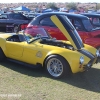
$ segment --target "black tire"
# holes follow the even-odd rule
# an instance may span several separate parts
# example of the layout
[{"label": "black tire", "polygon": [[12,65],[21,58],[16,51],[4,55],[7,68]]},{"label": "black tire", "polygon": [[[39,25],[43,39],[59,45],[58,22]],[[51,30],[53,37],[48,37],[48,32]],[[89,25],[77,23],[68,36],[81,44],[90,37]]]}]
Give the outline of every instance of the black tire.
[{"label": "black tire", "polygon": [[13,29],[13,32],[16,33],[18,29],[18,26],[16,24]]},{"label": "black tire", "polygon": [[[45,61],[45,67],[48,74],[52,77],[57,79],[63,77],[67,77],[67,75],[71,75],[69,73],[71,72],[70,67],[67,61],[62,57],[58,55],[52,55],[48,57]],[[50,67],[50,65],[51,65],[51,66]]]},{"label": "black tire", "polygon": [[0,49],[0,62],[4,61],[6,57],[5,56],[1,48]]}]

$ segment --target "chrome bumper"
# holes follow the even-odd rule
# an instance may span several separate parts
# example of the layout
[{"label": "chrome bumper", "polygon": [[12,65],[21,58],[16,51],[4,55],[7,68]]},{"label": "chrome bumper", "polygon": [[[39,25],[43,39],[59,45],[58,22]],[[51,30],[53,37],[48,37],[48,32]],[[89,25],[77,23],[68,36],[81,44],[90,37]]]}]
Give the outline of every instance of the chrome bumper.
[{"label": "chrome bumper", "polygon": [[96,63],[100,63],[100,57],[99,55],[96,61]]},{"label": "chrome bumper", "polygon": [[87,72],[90,68],[91,68],[94,63],[99,63],[100,61],[100,56],[98,57],[93,59],[88,62],[89,63],[85,65],[84,68]]}]

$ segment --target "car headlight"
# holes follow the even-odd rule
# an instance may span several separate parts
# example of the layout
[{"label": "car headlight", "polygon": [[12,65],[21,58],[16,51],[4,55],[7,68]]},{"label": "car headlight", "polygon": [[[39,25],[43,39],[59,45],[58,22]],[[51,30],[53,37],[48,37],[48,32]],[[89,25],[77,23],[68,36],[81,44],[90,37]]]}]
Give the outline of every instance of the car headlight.
[{"label": "car headlight", "polygon": [[96,56],[98,57],[100,53],[99,54],[99,50],[96,51]]},{"label": "car headlight", "polygon": [[80,64],[83,64],[84,60],[84,57],[82,55],[80,58]]}]

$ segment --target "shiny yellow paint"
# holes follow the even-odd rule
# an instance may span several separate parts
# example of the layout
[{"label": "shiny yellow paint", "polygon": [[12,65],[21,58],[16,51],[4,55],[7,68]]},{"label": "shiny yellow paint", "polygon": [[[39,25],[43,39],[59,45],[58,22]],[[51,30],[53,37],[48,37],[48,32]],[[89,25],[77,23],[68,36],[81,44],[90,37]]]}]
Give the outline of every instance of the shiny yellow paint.
[{"label": "shiny yellow paint", "polygon": [[[51,16],[51,20],[52,20],[52,22],[56,25],[63,34],[71,43],[76,50],[79,48],[76,47],[76,45],[75,45],[75,41],[73,41],[73,39],[71,37],[68,32],[65,28],[64,26],[63,23],[61,23],[61,22],[56,15]],[[91,52],[90,53],[92,53],[93,55],[96,55],[96,49],[88,45],[87,45],[85,43],[84,48],[81,48]],[[73,73],[79,71],[79,70],[82,71],[83,69],[82,67],[80,68],[78,67],[78,69],[76,67],[73,67],[73,68],[71,67],[71,69]],[[75,62],[75,65],[76,65],[76,62],[77,62],[76,59],[77,59],[76,57],[77,55],[75,55],[74,53],[72,57],[74,58],[72,59],[73,61],[71,62],[71,60],[69,61],[70,65]],[[85,59],[83,66],[87,64],[87,60],[89,62],[91,59],[88,57],[82,54],[80,56],[83,56]],[[77,40],[77,37],[75,36],[75,34],[73,34],[73,32],[71,34],[73,34],[74,36],[76,37]],[[80,66],[79,63],[77,63],[77,66]],[[95,61],[96,61],[97,58],[95,58]],[[65,58],[67,59],[65,55]],[[74,66],[73,64],[72,66]],[[77,58],[80,59],[80,58]],[[64,57],[64,55],[63,56]],[[78,70],[78,69],[80,69]],[[78,40],[77,41],[78,41]],[[79,44],[80,44],[80,43]],[[71,59],[71,58],[70,58]],[[75,59],[76,58],[76,59]],[[68,60],[67,61],[68,61]],[[95,63],[95,62],[94,62]]]},{"label": "shiny yellow paint", "polygon": [[74,47],[76,50],[77,48],[74,42],[70,36],[68,32],[64,27],[62,23],[60,21],[56,16],[57,15],[53,15],[52,17],[51,15],[51,19],[53,22],[60,30],[64,35],[71,43]]},{"label": "shiny yellow paint", "polygon": [[91,52],[93,55],[97,55],[96,54],[97,49],[87,44],[84,44],[85,48],[84,49]]},{"label": "shiny yellow paint", "polygon": [[[1,33],[0,36],[0,38],[6,38],[10,36],[11,36],[11,32],[10,34],[8,33]],[[13,33],[12,32],[12,34],[13,34]]]},{"label": "shiny yellow paint", "polygon": [[[73,73],[80,72],[78,71],[82,71],[84,70],[83,67],[81,68],[78,67],[80,66],[79,61],[80,57],[83,56],[85,60],[83,65],[86,65],[89,61],[90,59],[86,56],[80,53],[76,50],[74,51],[59,47],[53,46],[42,44],[39,43],[39,40],[30,44],[29,45],[26,41],[22,42],[19,42],[5,41],[5,39],[0,39],[0,47],[4,50],[4,52],[7,57],[15,59],[21,61],[32,64],[36,65],[36,63],[39,63],[43,65],[44,62],[46,58],[47,57],[54,54],[60,55],[60,56],[64,57],[69,64]],[[90,46],[86,45],[85,46],[86,49],[91,51],[91,53],[95,54],[96,50],[96,49]],[[1,43],[1,41],[2,41],[4,42]],[[64,40],[63,42],[65,42]],[[66,43],[68,43],[67,41]],[[70,42],[69,43],[70,45]]]},{"label": "shiny yellow paint", "polygon": [[[84,44],[84,48],[81,48],[91,52],[93,55],[96,55],[96,51],[98,50],[90,45],[86,44]],[[71,44],[69,41],[63,41],[64,43]]]},{"label": "shiny yellow paint", "polygon": [[[6,38],[7,38],[12,34],[0,34],[0,47],[3,51],[6,56],[7,57],[20,61],[25,62],[27,63],[36,65],[38,63],[42,64],[43,68],[45,66],[43,65],[45,61],[45,60],[48,56],[53,55],[53,54],[62,56],[68,63],[73,73],[75,73],[83,71],[85,69],[83,68],[90,60],[91,59],[81,53],[79,52],[78,52],[73,40],[71,38],[61,22],[58,20],[56,16],[52,16],[51,18],[52,20],[64,34],[66,37],[67,39],[68,37],[71,42],[71,43],[67,41],[60,41],[62,42],[70,44],[72,43],[72,44],[76,50],[71,50],[55,46],[54,46],[43,44],[40,43],[40,40],[35,41],[29,44],[26,41],[20,42],[7,41]],[[95,48],[85,44],[84,46],[86,47],[82,48],[83,49],[87,50],[94,55],[95,55],[96,51],[96,49]],[[84,62],[82,66],[81,67],[80,69],[80,62],[79,60],[81,56],[83,56],[85,61]]]}]

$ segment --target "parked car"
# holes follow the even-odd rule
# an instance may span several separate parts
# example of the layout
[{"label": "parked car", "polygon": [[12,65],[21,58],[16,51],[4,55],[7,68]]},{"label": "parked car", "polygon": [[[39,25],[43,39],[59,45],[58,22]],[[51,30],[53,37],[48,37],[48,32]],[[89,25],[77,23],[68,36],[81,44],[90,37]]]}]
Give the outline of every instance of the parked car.
[{"label": "parked car", "polygon": [[35,16],[35,13],[24,13],[23,15],[32,20]]},{"label": "parked car", "polygon": [[[95,63],[97,63],[100,57],[99,56],[99,51],[94,48],[94,47],[84,44],[83,43],[80,37],[75,29],[66,16],[62,16],[53,14],[50,17],[50,18],[55,25],[61,30],[65,37],[68,38],[69,41],[65,41],[57,40],[53,38],[51,38],[49,34],[45,31],[40,28],[31,28],[31,31],[35,33],[33,34],[35,35],[28,33],[29,28],[26,28],[26,32],[25,30],[23,34],[21,32],[16,34],[11,34],[7,33],[3,34],[0,34],[0,61],[2,61],[6,58],[7,58],[11,61],[21,62],[24,64],[28,64],[40,66],[45,67],[48,74],[52,76],[54,78],[59,78],[66,75],[70,72],[75,73],[87,70]],[[13,50],[12,48],[13,46]]]},{"label": "parked car", "polygon": [[0,15],[0,31],[7,32],[16,32],[19,24],[24,23],[22,24],[27,23],[28,24],[31,20],[26,17],[20,13],[3,13],[1,14]]},{"label": "parked car", "polygon": [[97,13],[93,14],[95,13],[84,13],[81,15],[87,16],[90,20],[94,27],[99,27],[100,29],[100,14],[95,14]]},{"label": "parked car", "polygon": [[100,49],[100,30],[95,28],[94,29],[88,17],[84,16],[85,15],[76,14],[72,14],[61,12],[52,12],[48,13],[42,14],[37,17],[31,21],[28,25],[28,28],[29,26],[31,30],[31,27],[35,27],[37,28],[41,27],[48,31],[52,37],[54,37],[59,40],[67,40],[66,38],[62,33],[52,22],[50,18],[50,16],[55,14],[56,15],[63,15],[67,16],[77,30],[78,32],[78,33],[82,39],[83,42],[92,46],[98,49],[99,51]]},{"label": "parked car", "polygon": [[37,16],[43,13],[24,13],[26,14],[22,14],[31,20]]}]

